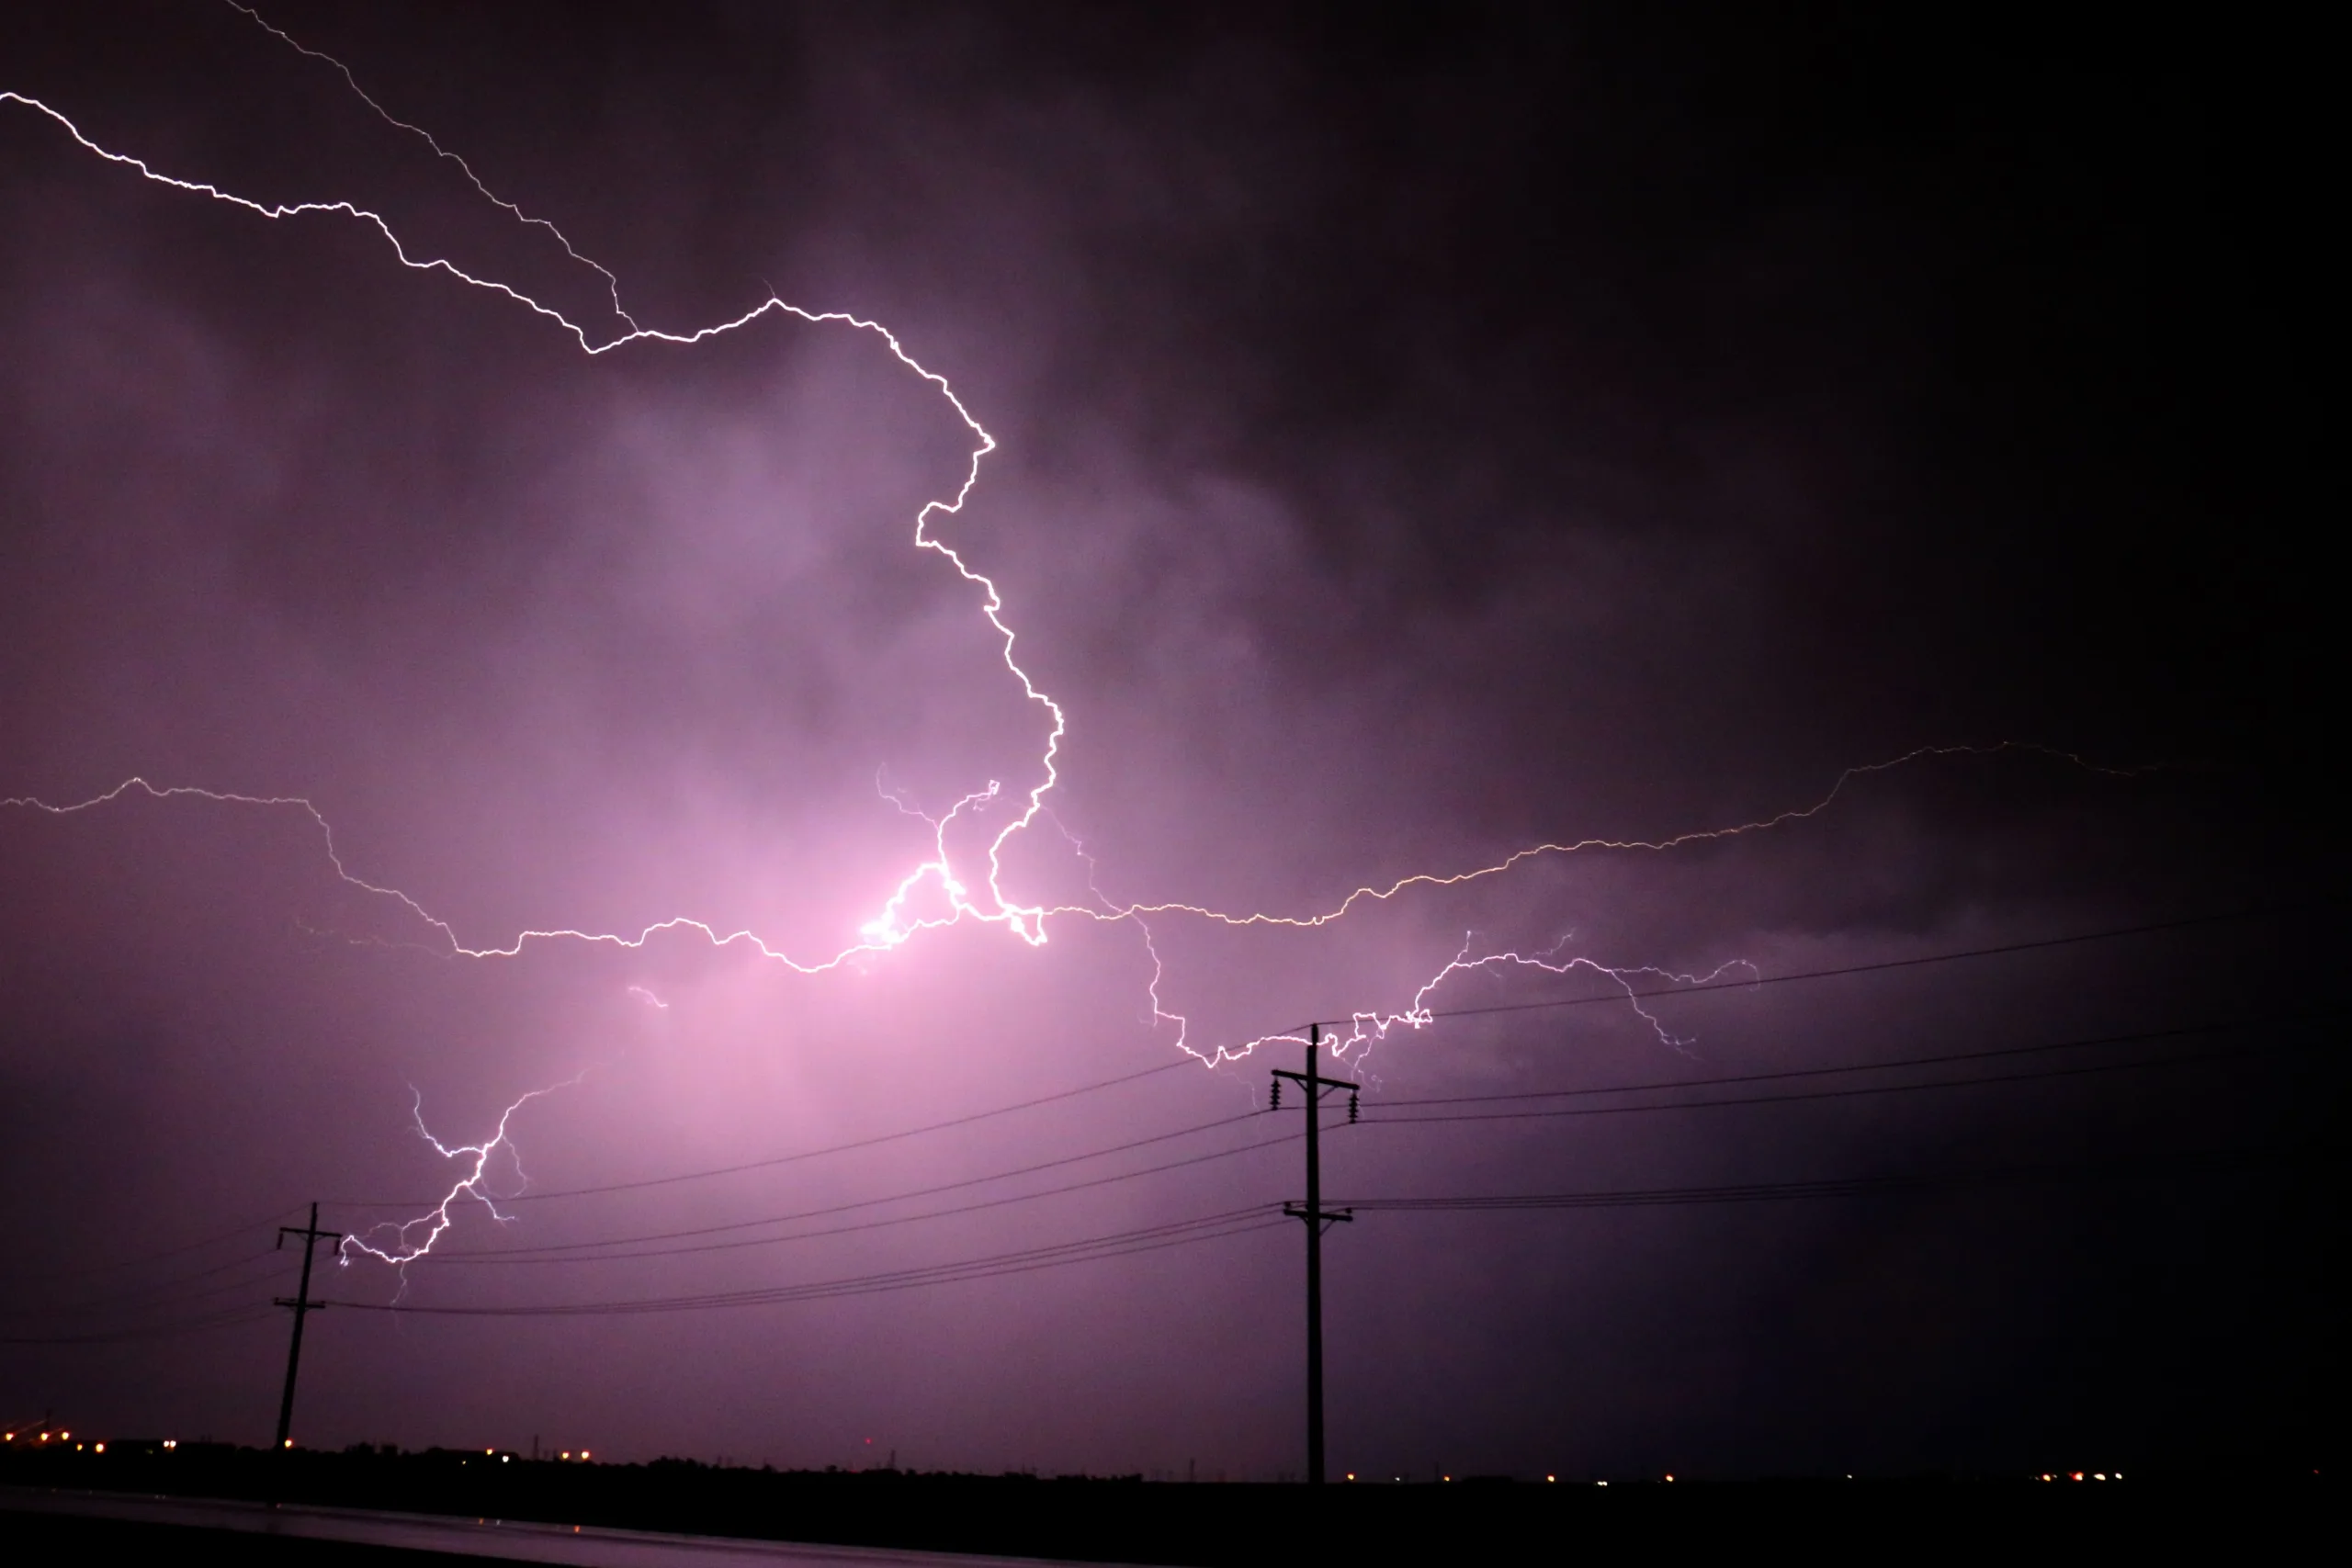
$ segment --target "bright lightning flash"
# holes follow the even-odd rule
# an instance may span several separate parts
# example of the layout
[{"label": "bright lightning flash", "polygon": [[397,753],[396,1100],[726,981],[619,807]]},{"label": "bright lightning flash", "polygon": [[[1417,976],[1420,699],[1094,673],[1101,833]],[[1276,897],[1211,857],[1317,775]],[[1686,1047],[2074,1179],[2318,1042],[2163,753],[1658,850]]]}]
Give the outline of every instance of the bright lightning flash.
[{"label": "bright lightning flash", "polygon": [[[1043,945],[1053,919],[1133,923],[1152,963],[1148,995],[1153,1026],[1172,1028],[1177,1046],[1210,1066],[1248,1056],[1258,1043],[1300,1039],[1289,1032],[1203,1049],[1190,1043],[1188,1021],[1161,999],[1166,973],[1147,919],[1162,915],[1236,927],[1322,928],[1367,903],[1384,903],[1418,889],[1454,887],[1502,874],[1532,859],[1596,851],[1661,851],[1787,826],[1825,811],[1855,779],[1932,757],[2045,749],[2015,745],[1929,747],[1844,773],[1817,801],[1751,821],[1651,840],[1598,839],[1530,845],[1492,864],[1359,887],[1329,909],[1305,915],[1227,911],[1180,902],[1118,902],[1100,894],[1091,905],[1025,904],[1006,891],[1003,870],[1005,847],[1036,823],[1056,784],[1067,714],[1023,669],[999,587],[933,533],[936,524],[961,512],[996,444],[943,375],[921,364],[886,325],[845,311],[808,310],[772,294],[736,317],[682,333],[641,326],[623,307],[616,275],[579,252],[556,226],[492,192],[469,164],[423,130],[388,112],[341,62],[301,44],[235,0],[228,3],[284,44],[336,72],[373,113],[458,168],[478,194],[514,218],[555,238],[571,259],[605,280],[617,326],[599,333],[503,281],[410,249],[381,214],[345,200],[266,203],[161,171],[141,158],[99,145],[55,107],[21,93],[0,89],[0,101],[47,118],[84,151],[163,187],[238,208],[270,221],[326,216],[372,228],[402,266],[497,294],[548,321],[594,358],[644,341],[692,346],[775,315],[872,335],[899,365],[934,389],[971,437],[964,476],[952,495],[925,502],[914,518],[913,546],[941,558],[974,590],[1006,670],[1045,722],[1037,776],[976,863],[961,865],[949,848],[950,831],[964,818],[997,807],[1005,787],[994,780],[932,818],[885,788],[884,796],[930,827],[930,851],[898,880],[851,942],[827,956],[794,957],[747,929],[726,931],[684,914],[649,924],[633,934],[566,928],[523,930],[505,941],[475,945],[403,890],[355,874],[345,863],[325,814],[305,796],[246,795],[131,778],[89,799],[56,806],[28,795],[0,800],[2,805],[62,816],[93,809],[134,795],[301,812],[315,826],[334,872],[348,886],[397,904],[433,931],[448,955],[480,960],[517,956],[528,943],[563,941],[637,950],[667,931],[697,932],[718,949],[741,944],[795,972],[810,976],[899,947],[924,931],[971,921],[1001,926],[1028,946]],[[1359,1011],[1330,1042],[1336,1055],[1360,1055],[1394,1031],[1430,1024],[1430,994],[1457,974],[1525,967],[1556,975],[1584,968],[1611,978],[1667,1046],[1682,1044],[1633,997],[1634,975],[1693,983],[1724,975],[1682,976],[1647,967],[1614,968],[1589,958],[1504,951],[1474,956],[1467,943],[1394,1012]],[[427,1254],[449,1226],[451,1205],[472,1199],[503,1220],[483,1182],[496,1153],[513,1154],[507,1122],[543,1089],[522,1097],[500,1119],[495,1135],[481,1145],[444,1145],[424,1128],[420,1097],[416,1126],[444,1157],[473,1162],[442,1202],[420,1219],[345,1242],[345,1249],[400,1266]],[[654,1008],[668,1004],[635,986],[629,988]]]},{"label": "bright lightning flash", "polygon": [[445,1197],[426,1214],[407,1222],[387,1222],[362,1235],[346,1235],[339,1245],[340,1261],[347,1266],[356,1252],[401,1268],[428,1254],[453,1223],[451,1207],[467,1199],[481,1203],[495,1222],[512,1224],[514,1217],[500,1212],[497,1197],[487,1187],[492,1158],[503,1150],[517,1185],[526,1180],[518,1152],[511,1138],[509,1122],[526,1103],[582,1081],[577,1077],[524,1094],[502,1112],[492,1137],[478,1145],[444,1145],[424,1122],[422,1091],[416,1091],[413,1115],[416,1133],[446,1160],[470,1162]]}]

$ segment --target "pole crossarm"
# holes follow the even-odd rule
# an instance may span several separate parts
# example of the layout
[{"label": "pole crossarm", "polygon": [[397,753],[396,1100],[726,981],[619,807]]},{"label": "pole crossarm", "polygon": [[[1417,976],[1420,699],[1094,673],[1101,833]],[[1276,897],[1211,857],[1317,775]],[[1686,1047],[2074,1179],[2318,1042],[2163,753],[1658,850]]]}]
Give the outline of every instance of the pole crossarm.
[{"label": "pole crossarm", "polygon": [[1277,1068],[1272,1070],[1273,1076],[1319,1089],[1344,1089],[1353,1091],[1360,1090],[1361,1085],[1351,1080],[1329,1077],[1314,1072],[1296,1072]]}]

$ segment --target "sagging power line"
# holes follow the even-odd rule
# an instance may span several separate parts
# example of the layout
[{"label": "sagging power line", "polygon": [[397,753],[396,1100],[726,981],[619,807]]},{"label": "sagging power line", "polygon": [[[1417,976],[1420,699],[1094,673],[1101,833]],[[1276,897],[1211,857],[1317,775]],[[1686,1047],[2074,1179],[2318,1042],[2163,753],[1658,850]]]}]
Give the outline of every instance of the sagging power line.
[{"label": "sagging power line", "polygon": [[[1426,1018],[1454,1018],[1592,1005],[1781,985],[1989,957],[2261,918],[2304,908],[2299,905],[2223,912],[2034,940],[1745,979],[1487,1007],[1430,1010]],[[1185,1056],[1159,1066],[939,1121],[829,1145],[748,1161],[611,1183],[514,1195],[502,1202],[537,1202],[586,1197],[716,1179],[861,1150],[967,1125],[1114,1089],[1175,1071],[1203,1066],[1199,1058]],[[431,1200],[334,1200],[334,1208],[411,1208]]]},{"label": "sagging power line", "polygon": [[886,1292],[934,1284],[992,1278],[1212,1240],[1288,1225],[1288,1220],[1260,1203],[1204,1216],[941,1264],[792,1285],[679,1296],[530,1305],[414,1305],[334,1301],[337,1308],[436,1315],[516,1317],[636,1314],[730,1308]]}]

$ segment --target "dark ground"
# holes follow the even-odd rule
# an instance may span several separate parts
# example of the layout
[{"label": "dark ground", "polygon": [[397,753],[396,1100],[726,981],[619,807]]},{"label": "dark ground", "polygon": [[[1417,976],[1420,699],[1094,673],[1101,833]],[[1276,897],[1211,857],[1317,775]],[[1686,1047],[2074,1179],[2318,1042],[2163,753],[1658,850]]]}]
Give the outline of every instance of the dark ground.
[{"label": "dark ground", "polygon": [[[2310,1474],[2139,1475],[2106,1484],[1945,1477],[1556,1485],[1471,1477],[1448,1485],[1334,1486],[1317,1497],[1295,1486],[1166,1484],[1118,1479],[720,1470],[682,1461],[634,1466],[562,1464],[442,1451],[396,1455],[299,1453],[278,1465],[258,1450],[8,1455],[0,1483],[288,1501],[403,1511],[581,1523],[655,1531],[1216,1568],[1301,1561],[1490,1562],[1544,1560],[1608,1547],[1649,1551],[1781,1543],[1835,1557],[1994,1550],[2030,1553],[2198,1544],[2260,1559],[2335,1514],[2334,1481]],[[220,1544],[202,1531],[12,1514],[0,1526],[11,1556],[159,1561]],[[458,1562],[445,1555],[239,1535],[235,1547],[245,1561],[298,1563]]]},{"label": "dark ground", "polygon": [[427,1568],[484,1562],[481,1558],[353,1544],[239,1534],[232,1541],[220,1532],[109,1520],[0,1512],[0,1540],[17,1561],[159,1563],[232,1551],[240,1562],[309,1568],[312,1565],[333,1565],[336,1568]]}]

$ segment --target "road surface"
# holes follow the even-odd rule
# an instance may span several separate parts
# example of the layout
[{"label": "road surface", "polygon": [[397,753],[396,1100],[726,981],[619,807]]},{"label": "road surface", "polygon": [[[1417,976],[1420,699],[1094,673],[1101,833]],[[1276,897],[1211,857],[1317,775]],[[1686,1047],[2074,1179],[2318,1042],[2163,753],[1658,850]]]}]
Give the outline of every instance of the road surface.
[{"label": "road surface", "polygon": [[[45,1514],[359,1544],[586,1568],[1046,1568],[1044,1560],[680,1535],[469,1517],[455,1517],[348,1508],[0,1485],[0,1512]],[[1111,1568],[1063,1563],[1058,1568]]]}]

